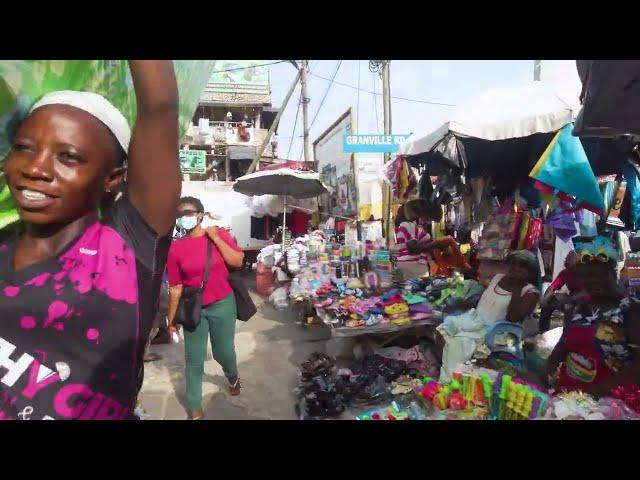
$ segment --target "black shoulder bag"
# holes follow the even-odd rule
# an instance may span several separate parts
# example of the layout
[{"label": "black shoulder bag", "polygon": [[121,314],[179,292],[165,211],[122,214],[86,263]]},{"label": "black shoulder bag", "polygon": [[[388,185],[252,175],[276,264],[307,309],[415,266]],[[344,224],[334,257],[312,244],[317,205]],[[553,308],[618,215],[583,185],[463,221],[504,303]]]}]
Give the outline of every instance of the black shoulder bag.
[{"label": "black shoulder bag", "polygon": [[237,308],[237,319],[241,321],[248,321],[257,311],[256,307],[243,280],[240,275],[240,272],[236,272],[230,271],[228,277],[228,281],[233,290]]},{"label": "black shoulder bag", "polygon": [[178,305],[175,317],[175,322],[183,326],[185,330],[191,332],[195,331],[199,324],[201,319],[202,303],[203,293],[210,273],[212,252],[212,242],[207,241],[207,256],[206,265],[203,278],[200,287],[190,287],[184,286]]},{"label": "black shoulder bag", "polygon": [[237,309],[237,319],[241,321],[247,321],[257,313],[257,309],[242,278],[240,271],[235,270],[227,265],[228,272],[228,281],[233,291]]}]

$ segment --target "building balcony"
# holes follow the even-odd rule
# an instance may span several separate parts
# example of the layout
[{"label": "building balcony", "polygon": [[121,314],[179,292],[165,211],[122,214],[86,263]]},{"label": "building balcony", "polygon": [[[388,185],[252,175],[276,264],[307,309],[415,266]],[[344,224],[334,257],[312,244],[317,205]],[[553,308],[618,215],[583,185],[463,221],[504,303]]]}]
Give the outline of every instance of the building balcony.
[{"label": "building balcony", "polygon": [[[210,123],[208,129],[200,129],[198,125],[191,125],[187,131],[185,137],[181,143],[186,143],[191,145],[212,146],[241,146],[258,148],[266,138],[269,130],[253,127],[246,127],[246,130],[249,135],[249,140],[241,139],[238,133],[238,128],[240,124],[237,122],[219,122],[215,121]],[[268,157],[273,156],[271,144],[268,143],[263,154],[264,157]]]}]

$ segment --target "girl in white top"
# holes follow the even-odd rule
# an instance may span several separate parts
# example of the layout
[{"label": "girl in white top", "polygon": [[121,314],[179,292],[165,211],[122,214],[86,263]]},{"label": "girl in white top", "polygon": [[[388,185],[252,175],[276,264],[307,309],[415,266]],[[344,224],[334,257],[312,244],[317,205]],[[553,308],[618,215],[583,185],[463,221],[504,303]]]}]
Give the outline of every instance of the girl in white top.
[{"label": "girl in white top", "polygon": [[536,286],[539,282],[539,269],[537,257],[529,251],[522,250],[511,252],[507,258],[509,268],[506,274],[497,274],[481,297],[477,307],[459,315],[449,315],[437,329],[439,343],[442,348],[442,366],[440,380],[446,382],[450,381],[453,370],[459,365],[471,359],[476,350],[484,341],[489,327],[496,322],[503,321],[522,323],[532,314],[540,295]]}]

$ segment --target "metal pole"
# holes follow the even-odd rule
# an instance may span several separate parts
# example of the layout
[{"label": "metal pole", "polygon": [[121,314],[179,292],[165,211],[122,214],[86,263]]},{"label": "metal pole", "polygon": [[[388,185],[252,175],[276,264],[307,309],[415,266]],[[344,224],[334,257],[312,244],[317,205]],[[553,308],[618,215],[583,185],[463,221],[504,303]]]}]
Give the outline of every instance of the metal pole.
[{"label": "metal pole", "polygon": [[262,143],[258,149],[255,158],[247,170],[247,174],[253,173],[258,165],[261,157],[273,134],[277,128],[281,117],[290,99],[293,94],[301,76],[301,72],[299,70],[277,114],[272,125]]},{"label": "metal pole", "polygon": [[287,200],[287,196],[285,193],[284,198],[284,202],[283,219],[282,240],[281,252],[284,254],[285,250],[285,245],[286,225],[286,218]]},{"label": "metal pole", "polygon": [[[389,136],[392,132],[391,109],[390,84],[390,60],[384,60],[382,66],[383,94],[384,122],[384,133]],[[385,182],[384,186],[383,205],[384,225],[386,242],[387,248],[389,248],[393,231],[391,227],[391,204],[392,198],[391,187]],[[387,163],[391,160],[391,153],[384,153],[384,162]]]},{"label": "metal pole", "polygon": [[308,60],[301,60],[301,92],[303,112],[303,134],[304,162],[311,162],[309,146],[309,130],[308,109],[308,105],[310,100],[308,96],[307,87],[308,64]]}]

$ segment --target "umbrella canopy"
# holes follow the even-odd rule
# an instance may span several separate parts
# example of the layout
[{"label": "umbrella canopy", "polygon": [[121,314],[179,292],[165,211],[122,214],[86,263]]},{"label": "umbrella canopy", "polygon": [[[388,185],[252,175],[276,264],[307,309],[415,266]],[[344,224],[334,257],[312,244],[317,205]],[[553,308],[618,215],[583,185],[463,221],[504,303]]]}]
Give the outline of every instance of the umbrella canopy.
[{"label": "umbrella canopy", "polygon": [[281,169],[260,171],[238,178],[233,186],[234,190],[240,193],[251,196],[256,195],[286,195],[301,199],[306,198],[314,197],[327,192],[328,188],[321,182],[319,174],[314,172],[300,171],[287,168],[279,168]]},{"label": "umbrella canopy", "polygon": [[471,137],[490,141],[527,137],[533,134],[555,132],[572,122],[573,114],[571,107],[550,87],[541,82],[535,82],[521,86],[488,90],[457,108],[450,120],[434,130],[421,134],[414,134],[399,147],[399,155],[416,155],[430,151],[450,134],[461,137]]}]

